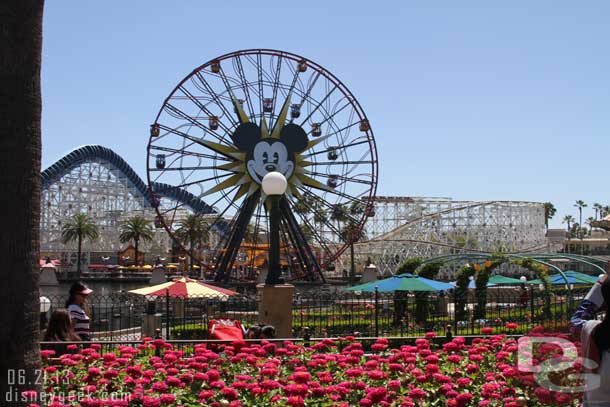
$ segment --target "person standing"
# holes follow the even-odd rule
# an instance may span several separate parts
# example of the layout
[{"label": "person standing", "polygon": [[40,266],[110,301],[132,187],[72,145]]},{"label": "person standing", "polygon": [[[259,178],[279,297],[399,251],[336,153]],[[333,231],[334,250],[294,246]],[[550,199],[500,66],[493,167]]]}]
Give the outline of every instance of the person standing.
[{"label": "person standing", "polygon": [[75,334],[80,337],[82,341],[90,341],[91,339],[88,301],[88,297],[91,293],[93,291],[80,281],[74,283],[71,287],[69,293],[69,297],[66,303],[66,307],[70,314]]},{"label": "person standing", "polygon": [[[43,341],[50,342],[81,341],[80,337],[75,334],[72,324],[69,311],[65,309],[56,309],[52,313]],[[68,353],[67,346],[59,343],[55,343],[53,344],[47,344],[42,348],[53,350],[56,352],[55,356],[59,356],[63,354]]]},{"label": "person standing", "polygon": [[587,388],[582,407],[610,407],[610,312],[606,312],[604,319],[600,321],[596,319],[596,314],[604,309],[605,304],[610,304],[610,280],[605,274],[591,289],[574,314],[571,319],[571,329],[573,333],[580,336],[582,347],[583,357],[594,362],[596,367],[587,370],[594,375],[589,375],[586,380]]}]

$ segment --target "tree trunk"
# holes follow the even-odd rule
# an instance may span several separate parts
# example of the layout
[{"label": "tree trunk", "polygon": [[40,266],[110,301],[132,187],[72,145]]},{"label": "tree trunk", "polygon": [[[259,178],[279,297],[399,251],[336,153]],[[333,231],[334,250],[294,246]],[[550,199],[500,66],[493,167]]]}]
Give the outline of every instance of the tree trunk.
[{"label": "tree trunk", "polygon": [[81,266],[82,246],[82,236],[79,232],[78,238],[77,255],[77,279],[80,280],[81,278]]},{"label": "tree trunk", "polygon": [[[8,0],[0,2],[0,202],[2,209],[0,217],[0,273],[1,277],[0,300],[0,391],[1,405],[24,406],[30,402],[13,399],[23,391],[29,389],[40,391],[39,375],[40,361],[38,340],[40,323],[38,279],[40,271],[39,266],[41,118],[40,64],[41,60],[43,0]],[[24,384],[12,380],[12,371],[16,379],[22,374]],[[7,398],[12,395],[13,401]]]},{"label": "tree trunk", "polygon": [[139,239],[135,238],[137,239],[134,239],[135,247],[135,263],[136,267],[139,265],[138,260],[139,251],[138,253],[139,247]]}]

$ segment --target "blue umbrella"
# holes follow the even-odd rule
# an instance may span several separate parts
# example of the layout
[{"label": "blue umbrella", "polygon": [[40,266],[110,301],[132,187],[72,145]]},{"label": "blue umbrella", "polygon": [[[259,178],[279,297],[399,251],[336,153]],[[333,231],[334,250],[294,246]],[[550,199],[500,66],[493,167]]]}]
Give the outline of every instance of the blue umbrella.
[{"label": "blue umbrella", "polygon": [[[597,278],[589,276],[583,277],[577,274],[573,274],[569,271],[565,273],[567,280],[567,284],[585,284],[589,285],[594,284],[597,280]],[[566,284],[566,281],[561,274],[556,274],[549,276],[549,284],[556,285],[561,285]],[[542,281],[538,279],[527,281],[527,284],[540,284]]]},{"label": "blue umbrella", "polygon": [[421,277],[407,273],[405,274],[397,275],[383,280],[375,281],[348,288],[347,290],[354,291],[358,291],[373,292],[377,286],[378,292],[409,291],[442,291],[455,288],[447,283],[437,281]]},{"label": "blue umbrella", "polygon": [[[475,289],[476,287],[476,285],[474,280],[470,280],[468,287],[470,289]],[[455,281],[449,283],[454,289],[457,284],[457,282]],[[488,282],[487,284],[487,288],[488,287],[496,286],[497,284],[492,283]]]}]

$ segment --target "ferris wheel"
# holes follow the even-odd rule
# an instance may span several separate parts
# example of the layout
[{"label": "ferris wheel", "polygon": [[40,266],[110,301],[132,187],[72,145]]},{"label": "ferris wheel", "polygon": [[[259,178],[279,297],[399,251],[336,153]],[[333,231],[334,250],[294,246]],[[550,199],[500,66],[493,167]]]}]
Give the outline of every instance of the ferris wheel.
[{"label": "ferris wheel", "polygon": [[[260,263],[268,243],[269,221],[268,208],[261,184],[264,174],[273,171],[281,172],[288,180],[288,189],[280,201],[281,220],[280,224],[281,262],[288,267],[295,279],[324,280],[323,271],[352,243],[363,238],[362,228],[367,218],[374,215],[373,203],[377,185],[378,168],[376,147],[370,123],[356,99],[336,77],[319,65],[301,56],[281,51],[260,49],[233,52],[208,61],[187,75],[166,98],[150,130],[147,166],[149,189],[154,198],[169,189],[179,188],[206,202],[214,211],[205,217],[220,237],[211,257],[218,280],[226,280],[235,266],[256,267]],[[172,236],[176,236],[177,220],[184,204],[157,206],[158,219]]]}]

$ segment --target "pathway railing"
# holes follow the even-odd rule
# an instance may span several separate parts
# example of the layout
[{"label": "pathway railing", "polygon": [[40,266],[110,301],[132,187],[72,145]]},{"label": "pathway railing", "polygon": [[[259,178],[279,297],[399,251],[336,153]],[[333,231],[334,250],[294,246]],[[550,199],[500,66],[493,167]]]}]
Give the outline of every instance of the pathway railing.
[{"label": "pathway railing", "polygon": [[[477,301],[472,293],[466,300],[464,320],[455,320],[455,300],[450,293],[416,295],[411,293],[351,292],[344,291],[330,292],[310,291],[296,294],[293,300],[293,337],[300,337],[306,330],[311,337],[326,337],[356,335],[365,337],[390,336],[404,337],[421,336],[434,330],[439,336],[445,336],[449,330],[453,335],[479,335],[491,332],[513,334],[528,333],[534,326],[543,325],[549,330],[564,331],[568,329],[569,319],[588,291],[589,287],[573,288],[571,299],[568,290],[561,288],[552,290],[550,314],[543,312],[544,299],[540,290],[536,288],[488,289],[484,318],[474,318]],[[209,320],[223,318],[239,320],[245,328],[259,323],[258,307],[256,297],[245,295],[226,298],[188,298],[162,297],[150,298],[123,292],[106,295],[91,294],[88,304],[94,340],[109,341],[121,341],[138,340],[142,337],[143,327],[148,330],[148,335],[153,336],[150,326],[157,327],[164,338],[190,340],[206,339]],[[51,296],[51,310],[65,307],[66,296]]]}]

